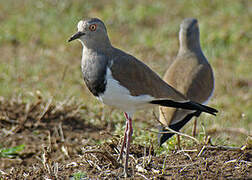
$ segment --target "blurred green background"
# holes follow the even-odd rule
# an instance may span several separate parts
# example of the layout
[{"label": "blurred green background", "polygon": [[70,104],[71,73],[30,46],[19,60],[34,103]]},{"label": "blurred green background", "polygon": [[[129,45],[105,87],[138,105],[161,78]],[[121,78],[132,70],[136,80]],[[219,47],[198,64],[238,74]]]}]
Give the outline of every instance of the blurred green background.
[{"label": "blurred green background", "polygon": [[[178,48],[178,37],[179,25],[184,18],[195,17],[199,21],[201,45],[205,55],[214,69],[216,87],[214,95],[209,104],[220,111],[217,117],[202,115],[199,120],[209,129],[216,127],[220,128],[239,128],[250,132],[252,125],[252,42],[252,0],[206,0],[154,1],[131,0],[127,1],[117,0],[86,1],[82,0],[10,0],[6,1],[0,0],[0,96],[7,98],[18,95],[22,95],[24,101],[32,99],[36,91],[40,91],[45,99],[53,97],[55,101],[62,101],[67,98],[74,97],[88,106],[95,113],[107,112],[105,120],[115,123],[115,133],[122,134],[124,123],[124,118],[121,112],[101,104],[87,90],[82,79],[80,66],[81,54],[81,44],[77,42],[67,43],[67,39],[77,30],[76,25],[80,19],[90,17],[97,17],[103,20],[107,26],[108,31],[112,44],[135,56],[146,63],[162,77],[169,64],[176,55]],[[140,143],[152,141],[156,142],[156,134],[143,130],[146,128],[155,130],[155,121],[151,110],[145,110],[136,114],[134,141]],[[215,135],[215,143],[242,145],[247,137],[245,136],[225,132]],[[105,118],[92,119],[92,123],[99,123]],[[183,130],[190,133],[190,122]],[[202,126],[199,126],[199,131],[202,132]]]}]

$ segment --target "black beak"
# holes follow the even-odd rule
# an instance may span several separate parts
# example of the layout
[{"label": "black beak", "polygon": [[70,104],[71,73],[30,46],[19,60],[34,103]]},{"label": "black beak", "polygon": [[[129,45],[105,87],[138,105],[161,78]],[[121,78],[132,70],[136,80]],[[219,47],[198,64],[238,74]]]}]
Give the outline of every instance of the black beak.
[{"label": "black beak", "polygon": [[86,34],[82,32],[78,32],[76,33],[69,38],[68,42],[70,42],[76,39],[77,39],[83,35],[84,35]]}]

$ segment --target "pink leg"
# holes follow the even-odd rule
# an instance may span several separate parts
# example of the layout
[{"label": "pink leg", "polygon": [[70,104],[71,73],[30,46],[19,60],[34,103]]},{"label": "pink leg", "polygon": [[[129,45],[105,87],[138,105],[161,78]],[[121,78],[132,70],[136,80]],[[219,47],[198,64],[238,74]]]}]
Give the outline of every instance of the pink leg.
[{"label": "pink leg", "polygon": [[125,162],[124,171],[126,178],[128,175],[128,164],[129,154],[130,144],[133,132],[132,121],[131,116],[130,118],[126,112],[125,114],[128,125],[127,132],[126,148],[126,153]]},{"label": "pink leg", "polygon": [[[126,140],[128,128],[128,121],[126,120],[126,126],[125,130],[124,137],[120,152],[119,159],[120,161],[122,159],[123,153],[124,148],[126,144]],[[125,112],[124,114],[127,120],[128,115],[126,113]]]}]

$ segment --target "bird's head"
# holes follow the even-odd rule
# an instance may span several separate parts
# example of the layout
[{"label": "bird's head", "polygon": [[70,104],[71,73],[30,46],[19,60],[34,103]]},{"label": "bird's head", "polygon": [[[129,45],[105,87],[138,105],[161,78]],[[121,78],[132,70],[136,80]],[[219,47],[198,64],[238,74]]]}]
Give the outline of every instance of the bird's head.
[{"label": "bird's head", "polygon": [[197,19],[193,18],[187,18],[183,20],[180,26],[180,32],[184,33],[182,34],[188,37],[186,38],[188,38],[193,35],[197,33],[198,32],[199,32],[198,22]]},{"label": "bird's head", "polygon": [[187,18],[183,20],[180,26],[180,30],[179,35],[180,43],[188,48],[194,48],[200,46],[199,41],[199,30],[198,23],[197,19],[193,18]]},{"label": "bird's head", "polygon": [[78,39],[82,44],[88,48],[99,48],[99,46],[103,46],[110,45],[110,42],[107,33],[106,27],[105,25],[100,19],[96,18],[90,18],[92,19],[88,19],[79,21],[77,27],[78,31],[73,35],[69,38],[68,42],[70,42],[76,39]]}]

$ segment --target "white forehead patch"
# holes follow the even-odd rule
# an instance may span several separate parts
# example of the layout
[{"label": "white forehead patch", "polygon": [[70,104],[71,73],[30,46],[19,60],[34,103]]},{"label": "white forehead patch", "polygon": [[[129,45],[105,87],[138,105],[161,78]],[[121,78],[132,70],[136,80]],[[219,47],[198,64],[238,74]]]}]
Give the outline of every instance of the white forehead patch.
[{"label": "white forehead patch", "polygon": [[83,31],[84,29],[84,21],[80,20],[82,21],[79,21],[77,26],[78,30],[79,31]]}]

